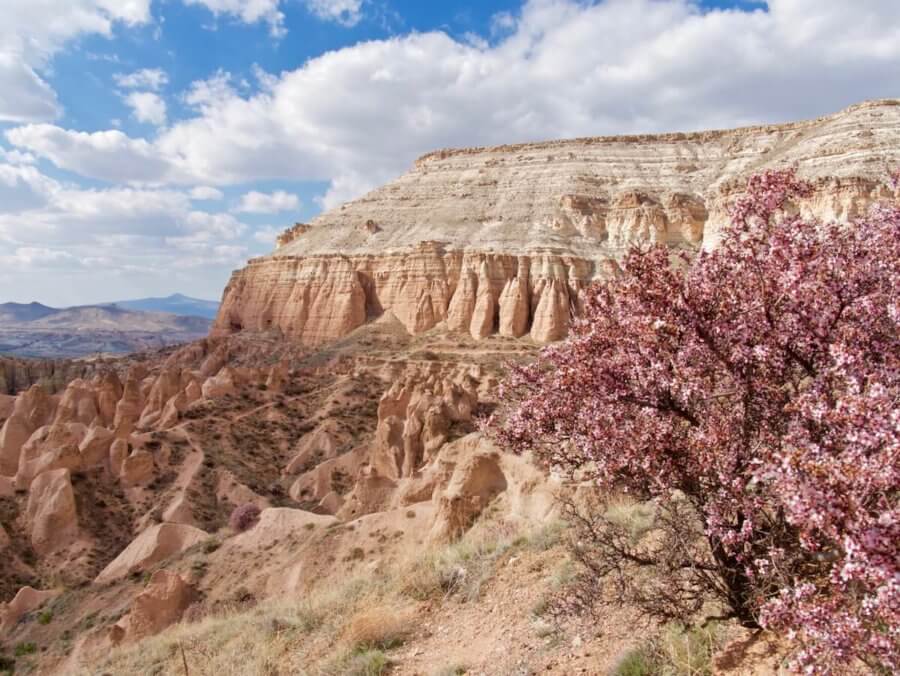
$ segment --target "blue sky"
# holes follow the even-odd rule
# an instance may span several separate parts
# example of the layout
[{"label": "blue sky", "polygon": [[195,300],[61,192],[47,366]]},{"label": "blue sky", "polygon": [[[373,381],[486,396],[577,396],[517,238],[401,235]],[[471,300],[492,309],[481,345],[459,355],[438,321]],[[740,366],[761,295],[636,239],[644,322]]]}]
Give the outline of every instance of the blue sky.
[{"label": "blue sky", "polygon": [[4,0],[0,5],[0,299],[66,305],[179,291],[204,297],[218,298],[232,268],[269,251],[277,231],[355,197],[406,170],[417,156],[431,149],[581,135],[685,130],[787,120],[830,113],[864,99],[900,96],[900,4],[894,0],[773,0],[769,2],[695,2],[691,0],[565,0],[414,2],[407,0]]}]

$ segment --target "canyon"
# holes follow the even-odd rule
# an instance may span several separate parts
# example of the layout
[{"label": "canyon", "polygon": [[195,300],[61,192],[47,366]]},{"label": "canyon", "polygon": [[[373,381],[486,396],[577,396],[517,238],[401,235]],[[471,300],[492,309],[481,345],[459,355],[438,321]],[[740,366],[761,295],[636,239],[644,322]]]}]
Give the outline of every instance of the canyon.
[{"label": "canyon", "polygon": [[[406,647],[388,648],[397,674],[426,674],[464,658],[471,673],[516,673],[522,664],[545,673],[604,673],[634,641],[628,611],[603,620],[606,638],[584,623],[562,635],[538,628],[538,603],[566,574],[565,547],[546,535],[562,516],[555,496],[565,487],[526,457],[505,453],[484,434],[479,425],[501,402],[498,387],[507,364],[532,359],[542,346],[564,338],[579,309],[579,294],[595,280],[617,274],[628,247],[658,242],[690,255],[711,246],[749,174],[789,165],[815,184],[815,194],[796,208],[847,222],[877,201],[900,195],[885,185],[886,168],[900,165],[900,101],[874,101],[813,121],[717,132],[589,139],[434,152],[418,160],[410,172],[370,194],[285,231],[276,250],[233,273],[209,337],[129,356],[73,362],[0,359],[0,646],[24,668],[43,673],[184,673],[215,673],[228,640],[245,660],[271,659],[283,666],[258,664],[258,673],[333,673],[312,668],[333,659],[364,611],[360,584],[396,617],[410,617]],[[344,589],[350,600],[328,619],[301,618],[277,603],[308,601],[332,589]],[[208,634],[231,616],[244,623],[229,639]],[[244,530],[230,522],[236,509],[249,507],[259,516]],[[480,531],[484,539],[444,565],[453,548]],[[516,626],[515,641],[501,631]],[[239,633],[259,641],[242,645]]]}]

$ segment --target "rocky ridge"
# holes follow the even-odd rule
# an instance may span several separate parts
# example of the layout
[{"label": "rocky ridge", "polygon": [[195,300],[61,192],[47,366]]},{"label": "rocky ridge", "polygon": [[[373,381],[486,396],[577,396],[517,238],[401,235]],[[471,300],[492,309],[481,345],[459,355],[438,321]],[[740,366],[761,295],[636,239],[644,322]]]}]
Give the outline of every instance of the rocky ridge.
[{"label": "rocky ridge", "polygon": [[608,137],[436,152],[423,156],[407,174],[359,199],[285,231],[272,255],[252,260],[232,277],[213,331],[219,336],[243,330],[274,330],[308,345],[319,345],[341,337],[384,313],[391,313],[414,335],[441,325],[480,338],[493,334],[550,342],[565,335],[570,317],[578,311],[578,293],[594,279],[615,273],[619,257],[632,244],[655,241],[690,250],[713,245],[729,204],[749,174],[769,168],[794,166],[817,186],[815,197],[804,207],[824,218],[851,219],[885,194],[886,167],[900,163],[900,100],[884,100],[857,105],[831,116],[805,122],[713,132],[629,137]]}]

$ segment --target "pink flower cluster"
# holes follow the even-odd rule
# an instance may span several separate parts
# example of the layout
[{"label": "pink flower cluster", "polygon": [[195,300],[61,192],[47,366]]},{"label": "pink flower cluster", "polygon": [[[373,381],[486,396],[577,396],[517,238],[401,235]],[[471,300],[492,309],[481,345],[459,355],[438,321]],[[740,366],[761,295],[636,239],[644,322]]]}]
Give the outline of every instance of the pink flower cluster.
[{"label": "pink flower cluster", "polygon": [[546,348],[537,363],[513,368],[502,395],[519,403],[494,419],[497,436],[513,449],[536,449],[549,466],[593,476],[601,486],[625,488],[659,500],[686,495],[700,517],[735,614],[745,622],[784,631],[799,643],[795,666],[809,673],[832,674],[856,659],[877,669],[900,672],[900,237],[900,205],[877,205],[867,216],[848,224],[823,223],[797,215],[796,205],[813,191],[790,170],[756,175],[731,210],[731,221],[716,249],[676,262],[663,246],[629,252],[620,277],[594,285],[585,293],[583,314],[568,341]]}]

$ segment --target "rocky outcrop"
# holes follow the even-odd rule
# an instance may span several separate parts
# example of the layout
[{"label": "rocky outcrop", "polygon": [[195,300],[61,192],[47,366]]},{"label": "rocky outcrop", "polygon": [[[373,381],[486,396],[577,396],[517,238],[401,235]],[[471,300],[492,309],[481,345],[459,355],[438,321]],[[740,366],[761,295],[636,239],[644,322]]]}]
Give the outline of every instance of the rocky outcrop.
[{"label": "rocky outcrop", "polygon": [[13,357],[0,356],[0,394],[16,395],[35,385],[40,385],[51,394],[64,390],[69,382],[77,378],[87,378],[104,367],[95,362],[58,359],[25,359]]},{"label": "rocky outcrop", "polygon": [[716,132],[599,138],[434,152],[420,159],[409,173],[363,197],[286,232],[272,256],[256,259],[232,276],[213,333],[226,334],[244,330],[274,330],[305,344],[316,345],[344,336],[372,318],[390,312],[415,335],[441,324],[479,338],[496,333],[545,343],[564,337],[584,285],[609,273],[628,247],[647,242],[689,249],[714,245],[720,226],[727,221],[727,207],[749,174],[773,167],[796,165],[801,175],[816,181],[816,195],[803,207],[823,217],[852,218],[882,195],[883,166],[900,163],[900,101],[881,101],[859,105],[832,116],[808,122]]},{"label": "rocky outcrop", "polygon": [[7,631],[13,627],[23,615],[37,609],[46,602],[59,595],[59,592],[50,590],[43,591],[35,589],[29,586],[25,586],[20,589],[10,603],[3,609],[2,616],[2,621],[0,621],[0,630]]},{"label": "rocky outcrop", "polygon": [[412,373],[396,383],[382,396],[378,410],[378,424],[374,446],[371,456],[371,464],[377,475],[392,479],[408,477],[433,457],[435,452],[446,442],[451,424],[471,421],[477,399],[474,383],[468,382],[461,384],[441,375]]},{"label": "rocky outcrop", "polygon": [[136,596],[131,605],[130,612],[112,627],[110,635],[113,644],[135,641],[158,633],[181,619],[184,612],[194,598],[194,590],[176,573],[162,569],[155,572],[142,592]]},{"label": "rocky outcrop", "polygon": [[35,431],[49,422],[55,410],[55,403],[43,387],[34,385],[17,398],[12,413],[0,430],[0,475],[9,476],[15,475],[18,470],[20,453],[22,448]]},{"label": "rocky outcrop", "polygon": [[207,539],[207,533],[197,528],[182,524],[162,523],[146,529],[99,574],[95,581],[99,583],[110,582],[128,575],[136,571],[144,570]]},{"label": "rocky outcrop", "polygon": [[30,488],[26,513],[30,528],[32,548],[40,555],[47,555],[65,548],[76,541],[79,534],[77,508],[69,471],[64,468],[44,472],[34,480]]}]

